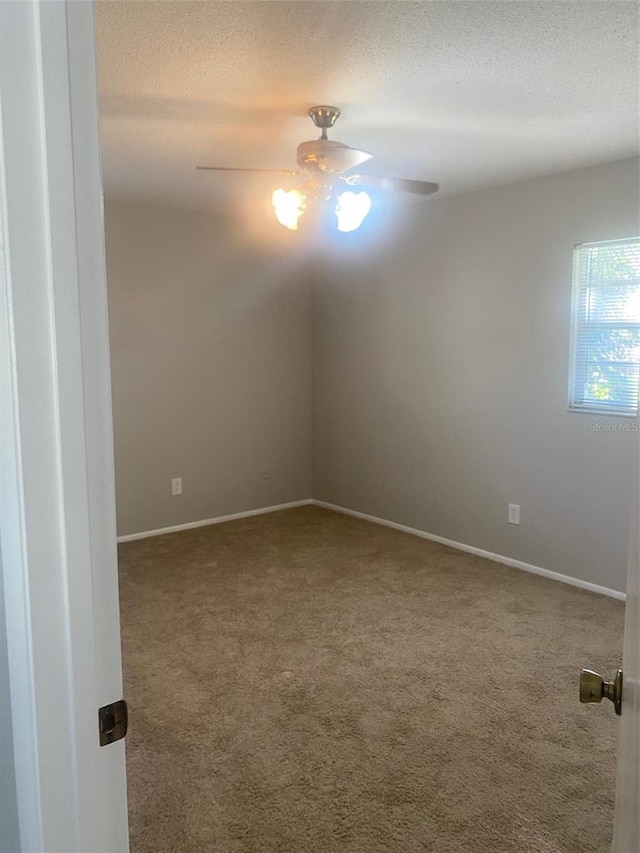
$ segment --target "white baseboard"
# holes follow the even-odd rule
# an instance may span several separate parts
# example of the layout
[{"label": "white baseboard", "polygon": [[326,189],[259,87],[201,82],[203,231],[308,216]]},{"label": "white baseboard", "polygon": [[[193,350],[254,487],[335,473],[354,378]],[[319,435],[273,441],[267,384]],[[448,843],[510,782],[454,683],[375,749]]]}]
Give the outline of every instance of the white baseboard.
[{"label": "white baseboard", "polygon": [[117,542],[128,542],[196,528],[307,505],[314,505],[426,539],[512,567],[619,600],[626,600],[625,593],[536,566],[502,555],[494,553],[401,524],[323,501],[311,499],[302,500],[176,525],[159,529],[130,534],[118,537]]},{"label": "white baseboard", "polygon": [[508,557],[483,550],[479,548],[461,543],[414,528],[326,502],[313,499],[308,503],[373,523],[384,526],[432,541],[503,564],[567,584],[620,600],[626,601],[626,594],[621,592],[536,566]]},{"label": "white baseboard", "polygon": [[118,542],[126,542],[158,536],[170,533],[182,531],[226,522],[249,517],[312,504],[311,499],[297,501],[250,510],[203,520],[176,525],[158,529],[120,536],[117,539]]}]

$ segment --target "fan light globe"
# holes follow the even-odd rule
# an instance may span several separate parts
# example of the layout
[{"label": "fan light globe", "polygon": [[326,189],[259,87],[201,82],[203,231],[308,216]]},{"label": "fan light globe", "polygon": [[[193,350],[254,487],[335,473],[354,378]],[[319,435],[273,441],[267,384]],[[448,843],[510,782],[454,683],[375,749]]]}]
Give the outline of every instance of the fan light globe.
[{"label": "fan light globe", "polygon": [[302,194],[296,190],[292,190],[288,192],[281,188],[274,191],[272,195],[272,202],[276,217],[281,224],[290,230],[298,230],[298,219],[304,212],[305,206]]},{"label": "fan light globe", "polygon": [[351,191],[347,191],[339,195],[338,199],[338,203],[335,210],[338,221],[337,227],[339,231],[348,232],[356,230],[361,224],[371,209],[371,200],[368,194],[363,191],[356,193]]}]

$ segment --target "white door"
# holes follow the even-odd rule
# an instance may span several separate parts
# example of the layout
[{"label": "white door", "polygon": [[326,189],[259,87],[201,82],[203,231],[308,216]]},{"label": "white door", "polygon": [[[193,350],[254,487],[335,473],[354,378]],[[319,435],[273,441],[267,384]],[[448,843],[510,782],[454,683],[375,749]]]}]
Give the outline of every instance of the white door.
[{"label": "white door", "polygon": [[25,853],[121,853],[128,850],[124,741],[99,746],[98,709],[122,698],[107,312],[92,3],[88,2],[22,2],[0,2],[0,383],[1,401],[0,481],[1,563],[4,588],[20,849]]},{"label": "white door", "polygon": [[638,853],[640,849],[640,517],[640,457],[636,464],[634,497],[631,526],[623,657],[623,697],[619,736],[615,826],[614,833],[614,853]]}]

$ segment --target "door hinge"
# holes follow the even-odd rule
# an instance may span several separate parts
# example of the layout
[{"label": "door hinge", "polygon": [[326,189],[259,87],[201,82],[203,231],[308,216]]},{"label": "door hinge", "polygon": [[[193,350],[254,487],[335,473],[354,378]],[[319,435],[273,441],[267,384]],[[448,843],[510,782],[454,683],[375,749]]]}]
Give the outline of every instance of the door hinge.
[{"label": "door hinge", "polygon": [[125,737],[128,726],[128,710],[126,700],[120,700],[99,708],[99,738],[100,746],[107,745]]}]

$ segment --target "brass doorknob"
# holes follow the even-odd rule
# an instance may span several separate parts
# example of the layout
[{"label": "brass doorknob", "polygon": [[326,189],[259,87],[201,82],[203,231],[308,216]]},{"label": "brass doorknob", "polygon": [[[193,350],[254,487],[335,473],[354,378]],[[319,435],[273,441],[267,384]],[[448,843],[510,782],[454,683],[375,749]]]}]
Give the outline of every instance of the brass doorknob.
[{"label": "brass doorknob", "polygon": [[580,703],[597,703],[601,702],[603,698],[607,698],[613,702],[616,714],[621,716],[621,711],[623,680],[623,673],[622,669],[618,669],[613,681],[607,682],[597,673],[588,669],[582,669],[580,675]]}]

